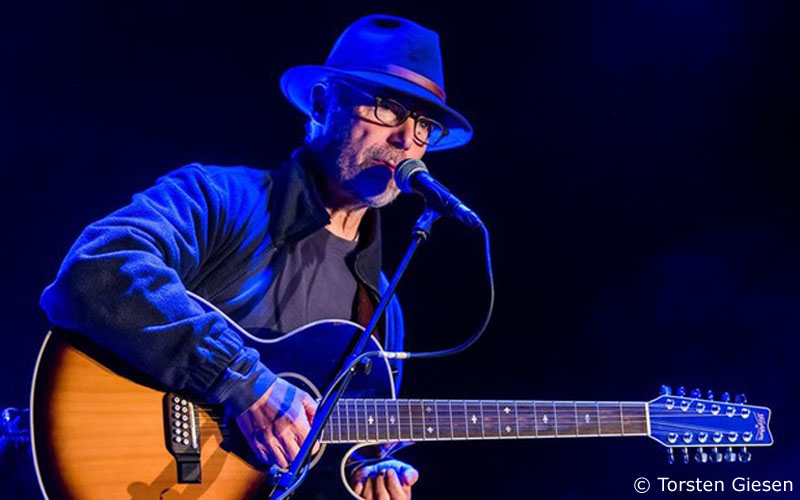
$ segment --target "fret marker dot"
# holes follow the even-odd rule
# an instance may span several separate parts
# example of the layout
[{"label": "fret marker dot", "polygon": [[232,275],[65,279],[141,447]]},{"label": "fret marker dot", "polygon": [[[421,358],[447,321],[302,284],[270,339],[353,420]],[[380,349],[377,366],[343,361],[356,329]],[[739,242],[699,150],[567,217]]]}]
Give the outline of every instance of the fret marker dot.
[{"label": "fret marker dot", "polygon": [[368,420],[368,424],[373,424],[374,420],[372,416],[369,416]]},{"label": "fret marker dot", "polygon": [[430,413],[432,410],[430,406],[426,407],[426,412]]},{"label": "fret marker dot", "polygon": [[548,415],[544,415],[542,419],[542,421],[546,424],[549,420],[547,416]]},{"label": "fret marker dot", "polygon": [[590,422],[590,418],[589,414],[586,414],[585,417],[585,422],[588,423]]},{"label": "fret marker dot", "polygon": [[507,430],[505,431],[509,433],[513,430],[512,429],[510,426],[506,426],[505,430]]},{"label": "fret marker dot", "polygon": [[390,423],[393,424],[395,423],[395,418],[393,414],[391,417],[390,415]]},{"label": "fret marker dot", "polygon": [[432,427],[428,427],[427,429],[428,433],[432,433],[433,432],[433,428]]},{"label": "fret marker dot", "polygon": [[507,414],[509,414],[511,410],[510,409],[509,407],[505,407],[503,411]]},{"label": "fret marker dot", "polygon": [[472,415],[471,420],[473,424],[476,424],[478,419],[477,419],[476,415]]}]

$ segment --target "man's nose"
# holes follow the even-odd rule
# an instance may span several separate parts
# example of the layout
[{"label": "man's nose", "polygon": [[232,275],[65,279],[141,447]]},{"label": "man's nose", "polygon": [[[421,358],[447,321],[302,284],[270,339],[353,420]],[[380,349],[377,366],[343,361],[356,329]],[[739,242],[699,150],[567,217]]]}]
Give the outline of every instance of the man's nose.
[{"label": "man's nose", "polygon": [[409,118],[401,124],[395,127],[394,128],[388,140],[392,145],[399,149],[406,150],[410,149],[414,142],[414,132],[415,122],[413,118]]}]

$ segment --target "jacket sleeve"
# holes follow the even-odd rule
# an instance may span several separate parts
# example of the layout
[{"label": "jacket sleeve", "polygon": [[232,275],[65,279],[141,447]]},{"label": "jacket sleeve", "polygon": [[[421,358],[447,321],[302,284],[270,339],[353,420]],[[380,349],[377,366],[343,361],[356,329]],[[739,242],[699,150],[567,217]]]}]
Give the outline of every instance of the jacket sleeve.
[{"label": "jacket sleeve", "polygon": [[52,323],[84,335],[116,354],[135,368],[150,375],[171,389],[189,392],[211,403],[222,403],[236,415],[244,411],[264,393],[276,376],[260,362],[257,351],[243,347],[242,339],[217,312],[208,312],[187,295],[184,282],[197,275],[202,264],[214,250],[235,228],[226,226],[235,216],[226,212],[229,201],[200,165],[188,165],[161,178],[154,187],[133,196],[130,204],[87,227],[75,242],[62,264],[54,282],[44,290],[40,303]]}]

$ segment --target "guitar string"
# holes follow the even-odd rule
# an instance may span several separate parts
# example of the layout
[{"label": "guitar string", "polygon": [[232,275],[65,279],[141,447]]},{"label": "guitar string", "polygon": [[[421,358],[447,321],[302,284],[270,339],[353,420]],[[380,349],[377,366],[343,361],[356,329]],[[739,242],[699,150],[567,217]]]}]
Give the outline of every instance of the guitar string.
[{"label": "guitar string", "polygon": [[[442,431],[437,417],[433,417],[433,421],[426,422],[421,406],[412,409],[412,405],[427,405],[435,407],[438,415],[439,409],[445,410],[445,419],[453,421],[452,425],[444,427],[445,432],[449,431],[451,435],[463,432],[467,434],[470,429],[476,431],[479,427],[483,437],[487,427],[492,434],[496,424],[499,437],[503,435],[500,429],[504,425],[514,424],[515,433],[528,433],[532,431],[536,434],[553,431],[554,435],[560,432],[565,435],[581,436],[580,428],[592,427],[596,426],[601,427],[604,423],[622,427],[646,423],[648,418],[640,416],[623,416],[623,409],[640,409],[645,403],[599,402],[593,404],[581,402],[579,408],[578,404],[565,402],[541,403],[549,409],[552,404],[557,406],[553,413],[543,412],[546,414],[553,414],[557,420],[560,411],[570,413],[569,417],[562,414],[561,418],[571,418],[560,425],[556,422],[553,426],[538,423],[538,419],[532,416],[528,411],[535,408],[538,403],[530,401],[525,401],[437,400],[433,401],[417,400],[406,400],[408,409],[422,417],[423,422],[413,423],[413,414],[407,419],[399,412],[401,401],[396,400],[364,399],[343,400],[343,404],[348,410],[352,404],[354,416],[347,421],[336,414],[332,415],[331,420],[340,428],[343,422],[348,428],[348,433],[352,434],[351,420],[355,425],[357,434],[359,422],[363,425],[365,432],[369,427],[370,423],[367,415],[371,413],[366,405],[370,404],[377,410],[381,400],[386,408],[374,413],[373,422],[375,426],[376,435],[381,432],[383,426],[389,427],[388,415],[394,414],[385,405],[389,402],[396,403],[394,410],[398,411],[396,424],[391,424],[398,428],[398,436],[405,426],[410,429],[422,429],[426,426],[436,425],[438,435]],[[706,431],[714,433],[722,431],[730,432],[730,429],[722,429],[718,427],[698,426],[676,423],[653,421],[653,417],[666,416],[672,418],[685,419],[689,417],[698,417],[716,419],[733,418],[737,415],[729,416],[725,413],[715,415],[711,414],[687,413],[681,414],[671,410],[658,410],[654,409],[650,411],[651,430],[683,430]],[[494,421],[487,425],[468,424],[454,423],[453,418],[454,413],[456,419],[461,420],[461,408],[456,408],[457,412],[452,411],[452,401],[456,401],[458,406],[465,405],[464,419],[470,410],[469,405],[480,407],[477,411],[488,410],[484,407],[488,405],[493,407],[500,404],[515,406],[515,417],[504,417],[498,413],[496,417],[491,417]],[[601,416],[581,425],[571,413],[579,411],[608,409],[619,410],[618,415]],[[612,432],[603,433],[601,428],[600,433],[583,434],[588,436],[625,435]],[[523,411],[529,414],[518,417],[519,403],[523,403]],[[218,408],[218,406],[211,406],[196,404],[202,408]],[[224,423],[218,423],[222,430],[226,430]],[[335,434],[338,429],[331,428],[331,434]],[[425,435],[424,430],[419,434]]]},{"label": "guitar string", "polygon": [[[675,416],[675,418],[688,418],[695,417],[706,418],[741,417],[741,408],[752,412],[757,410],[746,406],[729,406],[737,409],[740,411],[730,416],[721,410],[715,415],[709,409],[701,413],[694,409],[682,410],[678,407],[674,410],[659,408],[649,408],[649,416]],[[561,406],[557,406],[554,413],[562,412],[571,414],[576,411],[583,413],[587,411],[592,412],[614,410],[619,413],[619,403],[610,403],[606,406],[600,406],[592,404],[583,404],[577,406],[567,403]],[[355,407],[357,403],[347,403],[351,401],[374,401],[379,405],[386,405],[390,403],[398,408],[405,400],[364,400],[348,399],[339,403],[341,408],[347,407],[355,411],[363,411],[363,405],[359,408]],[[496,404],[495,402],[475,403],[467,401],[466,404],[476,407],[471,411],[487,411],[493,411]],[[198,407],[215,416],[222,411],[218,405],[207,405],[194,403],[194,407]],[[517,411],[522,410],[528,414],[535,408],[529,402],[522,405],[518,404],[524,402],[502,402],[511,405],[517,404]],[[447,403],[432,404],[437,410],[450,411],[451,404]],[[539,406],[535,406],[536,413],[550,414],[553,404],[541,404],[542,408],[546,406],[548,411],[539,411]],[[644,410],[644,406],[623,406],[623,411]],[[421,411],[423,405],[412,407],[412,411]],[[460,400],[453,400],[458,402],[459,407],[464,404]],[[616,416],[611,416],[607,418],[619,418]],[[402,408],[404,412],[408,408]],[[458,412],[462,408],[456,408]],[[678,413],[679,409],[683,413]]]},{"label": "guitar string", "polygon": [[[511,424],[515,424],[512,428],[521,432],[560,432],[566,435],[580,435],[581,429],[603,425],[617,427],[640,425],[646,423],[647,419],[626,419],[621,423],[618,419],[594,421],[590,423],[576,425],[570,422],[558,423],[551,425],[530,421],[521,425],[510,420],[503,421],[499,419],[492,421],[489,425],[483,424],[466,424],[440,425],[437,421],[425,422],[413,422],[413,420],[398,419],[397,423],[391,424],[396,429],[402,430],[411,429],[416,430],[435,425],[437,429],[454,432],[471,431],[493,432]],[[372,423],[366,418],[351,418],[349,422],[339,422],[338,420],[328,424],[334,433],[339,430],[332,425],[345,424],[351,431],[355,428],[358,435],[358,424],[363,424],[362,431],[367,431],[372,424],[377,432],[383,433],[383,427],[388,427],[390,424],[388,419],[373,418]],[[651,422],[651,430],[690,430],[714,432],[731,432],[730,427],[717,427],[705,425],[692,425],[676,423]],[[612,431],[603,432],[601,427],[599,434],[591,433],[600,436],[604,434],[621,435],[625,434]],[[213,429],[215,425],[201,426],[201,429]],[[215,427],[226,428],[225,423],[219,423]],[[637,432],[630,432],[626,434],[637,434]]]},{"label": "guitar string", "polygon": [[[601,415],[599,419],[595,417],[596,411],[591,413],[583,413],[590,416],[590,422],[581,423],[577,425],[590,425],[594,422],[617,422],[621,421],[634,423],[649,421],[655,423],[670,419],[681,420],[701,418],[729,422],[735,420],[727,420],[740,418],[745,421],[741,414],[728,415],[724,413],[716,414],[708,414],[688,413],[684,414],[672,412],[649,412],[649,418],[643,415]],[[432,423],[437,418],[432,416],[424,417],[422,410],[413,410],[412,418],[403,414],[408,412],[403,409],[396,412],[370,412],[369,410],[350,408],[353,414],[349,416],[350,421],[366,422],[371,415],[373,419],[382,418],[387,418],[386,415],[393,416],[399,421],[414,420],[414,416],[421,418],[430,418]],[[579,415],[576,420],[573,409],[565,410],[566,415],[555,412],[539,412],[534,413],[527,412],[520,416],[503,416],[498,413],[489,417],[499,419],[505,422],[524,421],[539,421],[542,417],[547,416],[551,419],[566,419],[564,425],[574,421],[584,421]],[[440,418],[459,418],[474,412],[453,411],[447,411]],[[330,419],[344,421],[346,417],[334,415]],[[480,413],[482,409],[476,408],[474,413]],[[483,414],[487,414],[487,409],[483,408]],[[217,415],[209,413],[212,417]]]}]

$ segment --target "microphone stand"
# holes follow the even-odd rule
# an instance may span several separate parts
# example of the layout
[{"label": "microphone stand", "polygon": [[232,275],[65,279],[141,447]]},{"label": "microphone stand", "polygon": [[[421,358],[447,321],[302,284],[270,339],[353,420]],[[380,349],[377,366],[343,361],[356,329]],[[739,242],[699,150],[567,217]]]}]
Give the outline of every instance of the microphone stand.
[{"label": "microphone stand", "polygon": [[429,237],[432,224],[441,217],[440,213],[426,208],[415,224],[412,230],[412,240],[402,260],[394,274],[375,311],[369,323],[362,333],[358,342],[344,361],[333,380],[333,384],[342,377],[337,388],[321,406],[317,408],[308,436],[304,441],[296,457],[286,472],[273,469],[274,488],[270,495],[270,500],[282,499],[284,494],[290,489],[294,491],[305,477],[305,473],[302,468],[308,460],[314,444],[318,439],[334,408],[346,389],[355,372],[355,367],[348,369],[352,362],[362,353],[371,335],[375,330],[396,289],[418,246]]}]

